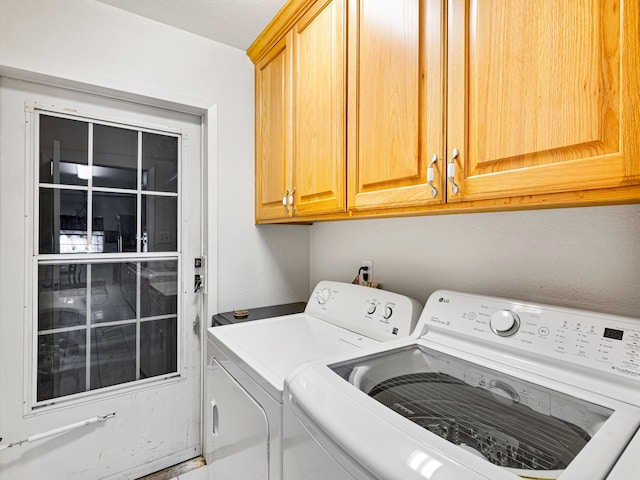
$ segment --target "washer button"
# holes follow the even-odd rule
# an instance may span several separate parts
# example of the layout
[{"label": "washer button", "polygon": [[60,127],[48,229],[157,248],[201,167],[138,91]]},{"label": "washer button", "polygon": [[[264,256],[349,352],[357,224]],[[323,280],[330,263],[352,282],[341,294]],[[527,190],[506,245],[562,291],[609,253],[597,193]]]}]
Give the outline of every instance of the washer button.
[{"label": "washer button", "polygon": [[508,310],[499,310],[494,312],[490,319],[490,327],[495,334],[504,337],[513,335],[518,329],[520,325],[520,319],[516,313]]},{"label": "washer button", "polygon": [[538,330],[539,335],[542,336],[547,336],[549,333],[549,328],[547,327],[540,327]]}]

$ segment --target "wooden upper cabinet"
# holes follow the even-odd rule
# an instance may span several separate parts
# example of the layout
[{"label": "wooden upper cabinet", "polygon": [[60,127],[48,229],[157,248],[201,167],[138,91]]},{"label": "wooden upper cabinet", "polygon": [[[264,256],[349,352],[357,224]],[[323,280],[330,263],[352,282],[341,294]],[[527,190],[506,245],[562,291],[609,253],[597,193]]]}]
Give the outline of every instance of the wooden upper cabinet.
[{"label": "wooden upper cabinet", "polygon": [[[316,0],[288,4],[286,18],[293,18],[291,26],[277,43],[268,46],[265,54],[259,54],[255,69],[256,89],[256,221],[292,220],[296,217],[313,217],[318,215],[346,212],[346,151],[345,140],[346,118],[346,69],[344,0]],[[304,12],[299,15],[291,14],[298,5]]]},{"label": "wooden upper cabinet", "polygon": [[346,161],[345,130],[346,126],[345,32],[344,0],[318,0],[296,23],[292,29],[294,68],[293,123],[292,189],[295,189],[293,206],[297,216],[342,212],[346,211]]},{"label": "wooden upper cabinet", "polygon": [[417,214],[640,202],[640,3],[636,0],[360,0],[290,0],[247,52],[256,65],[256,220],[267,222]]},{"label": "wooden upper cabinet", "polygon": [[[441,0],[350,0],[349,5],[349,48],[348,123],[348,201],[350,210],[365,210],[442,203],[446,198],[444,175],[444,150],[443,27],[444,19]],[[429,166],[433,167],[433,189],[429,184]]]},{"label": "wooden upper cabinet", "polygon": [[290,37],[284,37],[255,67],[255,105],[256,139],[255,143],[256,153],[255,190],[256,220],[267,220],[285,218],[291,215],[291,209],[283,207],[283,202],[290,181],[288,177],[291,159],[290,142],[287,132],[291,127],[291,49],[288,41]]},{"label": "wooden upper cabinet", "polygon": [[451,182],[448,189],[448,202],[587,190],[640,183],[639,110],[638,75],[640,60],[639,9],[637,0],[584,0],[567,2],[551,0],[508,1],[450,0],[448,16],[447,131],[448,159],[452,159],[454,147],[458,150],[455,181],[460,191],[454,195]]}]

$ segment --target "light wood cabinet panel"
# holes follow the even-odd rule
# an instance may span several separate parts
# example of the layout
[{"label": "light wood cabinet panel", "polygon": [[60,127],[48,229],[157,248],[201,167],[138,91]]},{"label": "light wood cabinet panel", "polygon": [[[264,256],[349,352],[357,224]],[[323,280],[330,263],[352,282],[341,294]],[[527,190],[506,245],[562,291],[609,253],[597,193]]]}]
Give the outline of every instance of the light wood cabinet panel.
[{"label": "light wood cabinet panel", "polygon": [[345,91],[344,0],[323,0],[315,3],[296,24],[293,29],[294,73],[294,107],[292,181],[291,186],[295,188],[294,199],[295,216],[342,212],[346,209]]},{"label": "light wood cabinet panel", "polygon": [[508,1],[451,0],[448,15],[448,67],[447,138],[449,159],[454,148],[458,148],[455,183],[460,187],[456,195],[449,183],[448,202],[587,190],[633,184],[640,182],[638,88],[639,50],[638,1],[580,0],[568,2],[554,0]]},{"label": "light wood cabinet panel", "polygon": [[255,67],[256,127],[256,172],[256,200],[256,220],[266,220],[290,217],[290,209],[285,210],[282,202],[289,184],[288,173],[291,161],[290,142],[287,132],[291,127],[291,57],[290,38],[285,36]]},{"label": "light wood cabinet panel", "polygon": [[[350,210],[360,210],[440,203],[446,199],[445,194],[442,156],[444,152],[443,137],[444,112],[443,107],[443,15],[441,1],[391,0],[351,0],[349,4],[348,169],[348,202]],[[434,164],[434,191],[428,184],[428,169],[434,154],[438,160]]]}]

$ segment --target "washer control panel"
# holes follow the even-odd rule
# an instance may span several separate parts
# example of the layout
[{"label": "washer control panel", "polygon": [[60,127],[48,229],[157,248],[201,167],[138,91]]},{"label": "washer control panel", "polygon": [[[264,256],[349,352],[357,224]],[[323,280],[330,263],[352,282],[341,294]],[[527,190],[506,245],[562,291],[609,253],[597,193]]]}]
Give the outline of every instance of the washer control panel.
[{"label": "washer control panel", "polygon": [[543,305],[528,304],[506,299],[470,295],[441,290],[430,295],[415,332],[427,332],[431,329],[445,330],[495,343],[529,351],[536,354],[552,357],[640,380],[640,319],[629,318],[573,309]]},{"label": "washer control panel", "polygon": [[306,307],[305,312],[334,324],[377,340],[384,341],[408,336],[412,333],[422,310],[422,305],[412,298],[399,294],[378,289],[340,282],[322,281],[316,287],[312,293]]}]

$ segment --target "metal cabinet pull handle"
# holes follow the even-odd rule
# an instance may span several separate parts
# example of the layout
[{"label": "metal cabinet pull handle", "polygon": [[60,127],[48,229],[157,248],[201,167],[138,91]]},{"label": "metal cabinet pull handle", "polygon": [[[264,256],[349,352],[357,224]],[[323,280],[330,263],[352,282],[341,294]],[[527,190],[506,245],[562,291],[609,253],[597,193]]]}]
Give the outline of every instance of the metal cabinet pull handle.
[{"label": "metal cabinet pull handle", "polygon": [[434,153],[430,163],[427,170],[427,176],[428,184],[431,188],[431,193],[433,197],[437,196],[438,192],[437,188],[433,184],[435,177],[435,171],[433,166],[438,160],[437,154]]},{"label": "metal cabinet pull handle", "polygon": [[450,182],[453,194],[458,194],[459,188],[455,182],[456,165],[455,162],[459,155],[459,152],[457,148],[454,148],[451,159],[447,166],[447,174],[449,182]]},{"label": "metal cabinet pull handle", "polygon": [[288,198],[289,192],[288,188],[285,192],[284,196],[282,198],[282,204],[285,210],[286,215],[287,214],[289,213],[288,206]]},{"label": "metal cabinet pull handle", "polygon": [[294,195],[296,191],[296,187],[292,187],[288,197],[288,203],[291,208],[293,213],[295,214],[295,207],[293,206],[294,200],[293,194]]}]

